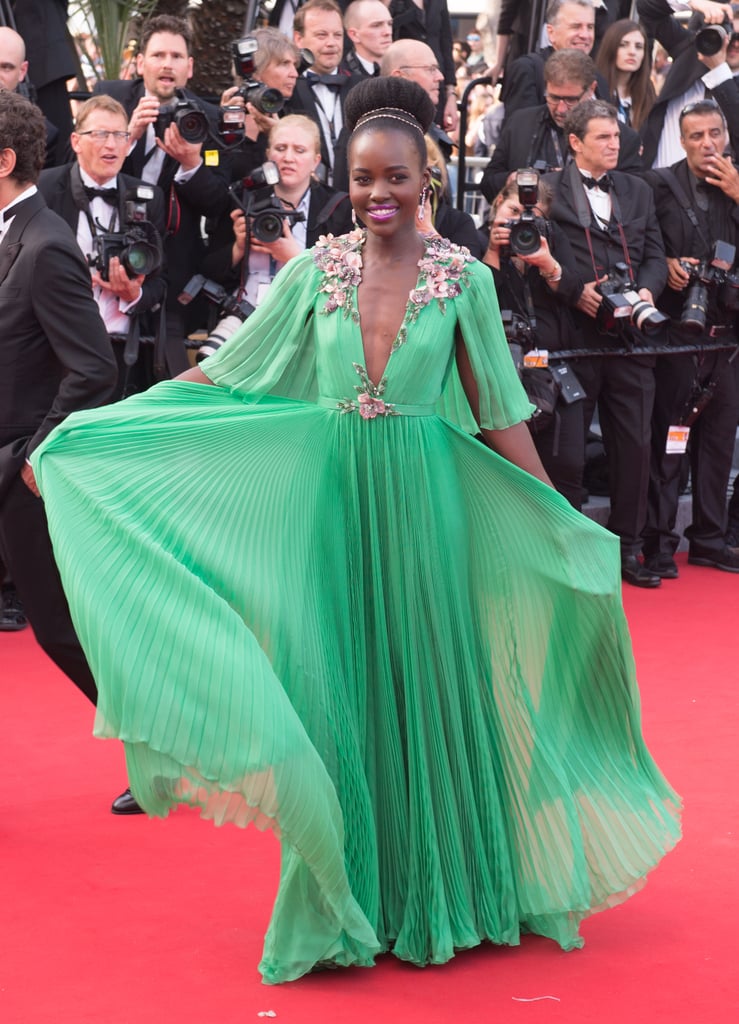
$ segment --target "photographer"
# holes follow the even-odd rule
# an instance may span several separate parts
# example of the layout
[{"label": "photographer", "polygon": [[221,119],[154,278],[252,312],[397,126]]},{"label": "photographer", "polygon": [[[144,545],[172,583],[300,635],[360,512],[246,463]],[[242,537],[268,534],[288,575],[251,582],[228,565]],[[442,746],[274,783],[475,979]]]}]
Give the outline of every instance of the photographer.
[{"label": "photographer", "polygon": [[[275,90],[285,103],[292,98],[299,71],[300,53],[296,46],[277,29],[261,28],[234,44],[235,51],[234,62],[239,84],[224,91],[221,98],[221,107],[240,106],[246,108],[244,143],[229,154],[233,180],[241,179],[265,161],[269,132],[278,122],[284,108],[275,95],[266,93],[268,102],[264,103],[264,90]],[[256,48],[248,55],[243,45],[250,39],[256,43]]]},{"label": "photographer", "polygon": [[[671,315],[670,338],[673,343],[698,345],[698,353],[661,356],[656,366],[656,393],[653,423],[649,512],[644,545],[645,564],[665,579],[678,576],[673,556],[680,540],[675,531],[681,470],[688,447],[692,484],[692,521],[687,531],[690,563],[739,573],[739,553],[726,545],[726,497],[736,436],[738,398],[734,356],[737,350],[700,351],[700,344],[715,341],[737,342],[736,317],[739,306],[739,278],[736,274],[736,248],[739,244],[739,173],[725,153],[728,142],[726,124],[719,106],[711,99],[686,106],[680,116],[680,136],[686,158],[669,168],[647,174],[654,192],[657,216],[665,242],[669,274],[660,304]],[[688,438],[675,427],[689,427]]]},{"label": "photographer", "polygon": [[[566,120],[565,130],[574,159],[564,170],[546,177],[556,192],[550,215],[568,237],[579,277],[585,282],[574,314],[586,348],[623,350],[649,342],[641,330],[657,328],[662,317],[653,305],[654,296],[661,293],[666,281],[664,247],[656,219],[651,188],[640,178],[615,171],[619,152],[619,129],[615,108],[601,100],[587,100],[575,107]],[[589,428],[596,401],[608,460],[610,495],[609,529],[620,537],[623,580],[640,587],[659,587],[661,580],[639,562],[646,518],[650,449],[650,424],[654,392],[654,355],[596,355],[576,360],[573,368],[587,395],[584,408],[585,430]],[[619,303],[630,316],[615,318],[614,309]]]},{"label": "photographer", "polygon": [[[245,185],[240,208],[223,217],[213,234],[211,249],[203,264],[203,274],[234,292],[238,301],[244,300],[254,307],[259,305],[278,270],[293,257],[313,245],[321,234],[343,234],[352,228],[351,206],[347,195],[314,181],[313,174],[321,159],[321,145],[318,127],[311,119],[302,115],[289,115],[278,122],[270,133],[267,155],[279,171],[279,181],[270,189],[266,187],[251,190]],[[260,241],[254,217],[245,215],[243,207],[249,209],[251,199],[255,197],[258,210],[279,210],[300,215],[299,219],[288,216],[281,216],[282,234],[273,241]],[[215,332],[217,339],[209,338],[207,344],[209,351],[215,349],[238,325],[238,316],[232,315],[228,323],[222,320]]]},{"label": "photographer", "polygon": [[[513,175],[511,180],[495,198],[491,210],[492,223],[488,248],[482,260],[492,269],[500,308],[510,314],[504,317],[504,327],[515,358],[515,345],[523,350],[522,378],[532,400],[536,402],[534,388],[544,389],[554,399],[551,411],[543,410],[529,421],[529,428],[543,464],[555,487],[579,510],[581,503],[581,476],[584,454],[583,401],[566,399],[550,368],[527,367],[532,350],[545,350],[551,354],[564,347],[572,347],[575,328],[567,303],[576,299],[582,285],[572,267],[573,261],[567,237],[551,222],[537,219],[538,248],[535,234],[525,237],[524,252],[516,253],[511,246],[511,228],[522,225],[521,217],[526,208],[522,203],[522,191]],[[547,217],[552,199],[552,189],[539,181],[534,211],[538,218]]]},{"label": "photographer", "polygon": [[[158,187],[145,186],[151,197],[135,215],[146,223],[134,226],[127,222],[128,196],[145,183],[121,172],[129,140],[126,113],[120,104],[109,96],[95,96],[83,104],[78,111],[76,127],[70,139],[77,162],[42,172],[38,186],[48,206],[62,217],[74,232],[79,246],[91,266],[93,293],[113,346],[118,366],[118,383],[114,398],[145,390],[163,374],[164,349],[140,342],[142,333],[156,334],[156,317],[142,329],[141,316],[159,308],[164,300],[166,289],[161,270],[161,234],[164,230],[164,200]],[[128,267],[123,259],[132,242],[137,243]],[[112,251],[120,254],[105,258],[107,240],[114,241]]]},{"label": "photographer", "polygon": [[[193,73],[190,29],[185,19],[159,14],[144,23],[136,63],[138,78],[124,81],[104,81],[96,84],[94,92],[111,95],[122,104],[129,118],[130,146],[124,166],[125,172],[160,187],[165,196],[167,219],[164,243],[169,288],[167,294],[167,363],[171,375],[188,368],[184,338],[198,324],[205,312],[195,304],[188,308],[187,317],[176,299],[184,285],[198,271],[206,249],[201,227],[202,217],[216,217],[229,207],[228,185],[232,177],[228,160],[222,156],[215,143],[220,113],[218,108],[206,103],[185,88]],[[202,129],[195,133],[200,141],[187,141],[177,108],[181,102],[185,105],[189,120]],[[204,149],[208,151],[209,166],[204,159]]]},{"label": "photographer", "polygon": [[[638,0],[637,10],[648,36],[656,39],[667,51],[672,59],[672,64],[657,98],[640,132],[643,140],[643,161],[646,168],[671,166],[682,158],[678,124],[680,111],[689,103],[711,95],[722,108],[733,149],[739,144],[739,87],[726,60],[727,51],[733,28],[731,6],[706,0],[691,0],[687,4],[666,0]],[[673,15],[673,10],[692,10],[694,14],[686,29]],[[695,34],[708,27],[708,39],[703,43]],[[705,40],[705,31],[700,37]]]}]

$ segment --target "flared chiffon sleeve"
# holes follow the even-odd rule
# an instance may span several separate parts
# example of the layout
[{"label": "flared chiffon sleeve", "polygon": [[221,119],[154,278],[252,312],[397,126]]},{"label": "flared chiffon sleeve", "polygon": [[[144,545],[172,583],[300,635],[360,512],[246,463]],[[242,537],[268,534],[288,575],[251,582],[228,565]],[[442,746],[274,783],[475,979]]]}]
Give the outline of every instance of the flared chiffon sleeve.
[{"label": "flared chiffon sleeve", "polygon": [[457,319],[457,332],[465,346],[477,385],[479,396],[479,419],[476,421],[466,397],[457,368],[453,365],[438,407],[439,413],[468,432],[475,433],[479,427],[492,430],[503,429],[529,419],[536,409],[529,401],[521,384],[509,351],[501,321],[497,297],[490,272],[483,264],[475,261],[469,265],[468,281],[454,302]]},{"label": "flared chiffon sleeve", "polygon": [[313,316],[317,293],[319,275],[313,264],[309,249],[286,264],[274,279],[264,300],[257,309],[218,351],[200,364],[202,370],[212,382],[233,392],[252,394],[273,394],[301,400],[315,400],[317,393],[315,349],[313,331]]}]

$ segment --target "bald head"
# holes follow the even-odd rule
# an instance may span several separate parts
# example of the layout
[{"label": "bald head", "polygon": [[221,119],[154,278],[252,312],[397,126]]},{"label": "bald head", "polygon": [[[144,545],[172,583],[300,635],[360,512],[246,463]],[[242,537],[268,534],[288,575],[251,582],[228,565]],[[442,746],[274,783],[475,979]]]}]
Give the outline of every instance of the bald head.
[{"label": "bald head", "polygon": [[400,76],[416,82],[426,91],[435,106],[438,105],[440,84],[443,80],[443,76],[434,53],[428,45],[420,41],[404,39],[392,43],[383,57],[380,66],[382,76]]},{"label": "bald head", "polygon": [[381,0],[353,0],[346,9],[344,17],[344,27],[357,54],[365,60],[373,62],[379,62],[392,42],[392,18],[388,9]]},{"label": "bald head", "polygon": [[25,45],[21,36],[10,28],[2,26],[0,30],[0,87],[14,92],[18,85],[25,77],[28,68],[28,64],[25,58]]}]

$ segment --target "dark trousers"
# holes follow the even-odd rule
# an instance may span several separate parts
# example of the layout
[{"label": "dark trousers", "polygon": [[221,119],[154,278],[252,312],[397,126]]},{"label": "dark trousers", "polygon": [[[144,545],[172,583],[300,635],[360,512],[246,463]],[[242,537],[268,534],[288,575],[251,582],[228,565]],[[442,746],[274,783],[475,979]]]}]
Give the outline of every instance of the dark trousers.
[{"label": "dark trousers", "polygon": [[697,357],[689,354],[659,357],[656,369],[656,394],[652,427],[652,451],[648,515],[644,547],[645,556],[661,553],[672,555],[677,548],[680,537],[674,530],[677,513],[681,470],[685,456],[665,453],[668,429],[680,420],[695,381],[702,386],[715,379],[716,385],[713,396],[691,428],[687,456],[690,464],[692,499],[692,521],[685,536],[702,548],[721,550],[725,545],[726,522],[726,497],[735,443],[737,416],[737,394],[736,377],[728,361],[730,353],[720,351],[701,354]]},{"label": "dark trousers", "polygon": [[[586,393],[583,412],[585,433],[589,429],[596,404],[608,463],[610,510],[607,528],[620,537],[622,557],[638,554],[642,547],[642,535],[646,522],[650,456],[650,426],[654,397],[654,357],[634,356],[595,356],[576,360],[573,368]],[[582,470],[579,483],[582,487]]]},{"label": "dark trousers", "polygon": [[0,506],[0,549],[40,646],[57,665],[95,705],[97,699],[97,688],[85,656],[75,632],[50,541],[43,501],[32,494],[19,475],[10,487]]},{"label": "dark trousers", "polygon": [[585,432],[583,424],[584,401],[578,401],[568,405],[560,398],[557,404],[557,415],[555,421],[542,430],[537,430],[535,420],[529,424],[535,446],[545,469],[556,489],[579,511],[582,506],[582,478],[584,459]]}]

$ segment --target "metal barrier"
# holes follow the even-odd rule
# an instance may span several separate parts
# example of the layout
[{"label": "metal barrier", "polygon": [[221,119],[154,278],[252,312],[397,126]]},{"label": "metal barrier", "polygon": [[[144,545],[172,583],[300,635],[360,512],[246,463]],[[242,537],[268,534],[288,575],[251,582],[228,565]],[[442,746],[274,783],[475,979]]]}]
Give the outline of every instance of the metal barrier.
[{"label": "metal barrier", "polygon": [[[489,204],[480,191],[479,184],[483,172],[489,161],[489,157],[469,157],[460,162],[456,156],[451,158],[448,167],[452,194],[458,195],[457,208],[463,210],[471,215],[477,227],[481,227],[486,219]],[[464,173],[464,184],[461,193],[459,187],[459,172]]]}]

